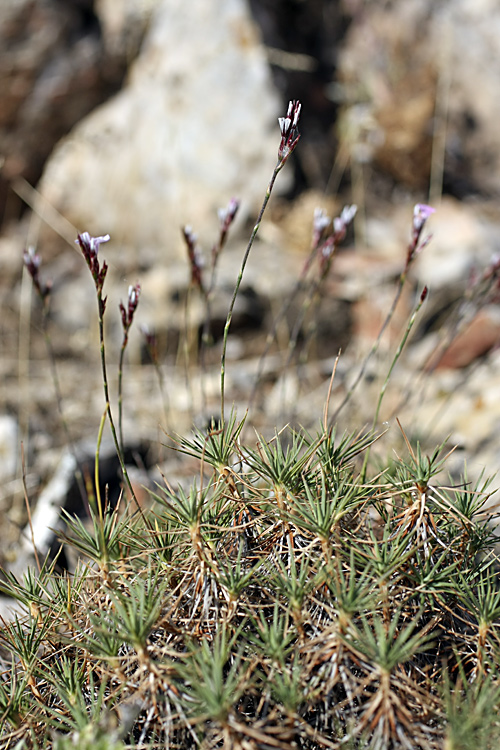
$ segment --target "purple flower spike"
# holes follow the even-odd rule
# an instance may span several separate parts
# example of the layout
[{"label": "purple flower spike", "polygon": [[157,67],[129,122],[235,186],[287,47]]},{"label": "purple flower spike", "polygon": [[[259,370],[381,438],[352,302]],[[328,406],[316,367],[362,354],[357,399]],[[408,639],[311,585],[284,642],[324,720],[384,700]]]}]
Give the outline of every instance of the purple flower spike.
[{"label": "purple flower spike", "polygon": [[[101,294],[108,268],[106,263],[104,262],[101,269],[99,264],[98,253],[100,243],[107,242],[111,239],[109,235],[93,237],[87,232],[84,232],[78,235],[76,242],[80,247],[94,280],[98,293]],[[103,300],[103,311],[105,304],[105,300]]]},{"label": "purple flower spike", "polygon": [[139,284],[133,286],[129,286],[128,293],[128,301],[127,310],[121,302],[119,304],[120,314],[121,312],[122,325],[125,333],[127,333],[132,323],[135,311],[138,305],[141,288]]},{"label": "purple flower spike", "polygon": [[325,230],[331,223],[331,218],[329,217],[324,209],[317,207],[314,209],[313,224],[313,247],[317,247],[322,235]]},{"label": "purple flower spike", "polygon": [[181,230],[185,241],[190,265],[191,275],[191,283],[196,287],[203,291],[203,274],[204,260],[197,242],[197,236],[189,225],[185,225]]},{"label": "purple flower spike", "polygon": [[414,208],[413,221],[413,226],[415,231],[421,231],[425,223],[430,216],[435,213],[435,209],[429,205],[423,204],[416,204]]},{"label": "purple flower spike", "polygon": [[218,215],[221,228],[221,232],[225,234],[228,230],[235,217],[240,205],[240,201],[235,198],[231,198],[228,205],[225,209],[218,209]]},{"label": "purple flower spike", "polygon": [[428,205],[419,203],[415,205],[413,215],[411,238],[408,248],[405,271],[406,272],[417,254],[422,251],[432,238],[429,236],[421,240],[421,235],[426,222],[431,215],[435,212],[434,208]]},{"label": "purple flower spike", "polygon": [[97,257],[100,244],[110,241],[110,235],[108,234],[104,236],[93,237],[87,232],[83,232],[82,234],[78,235],[77,244],[79,244],[85,257]]},{"label": "purple flower spike", "polygon": [[23,261],[26,268],[32,279],[35,288],[43,301],[47,298],[51,290],[51,281],[44,284],[41,281],[39,272],[41,264],[41,259],[35,250],[31,245],[23,254]]},{"label": "purple flower spike", "polygon": [[34,277],[37,273],[41,263],[41,258],[36,252],[34,247],[30,246],[27,251],[24,252],[23,257],[24,263],[31,276]]},{"label": "purple flower spike", "polygon": [[300,134],[298,130],[298,125],[301,109],[301,103],[296,100],[289,101],[287,116],[278,118],[281,135],[281,140],[278,155],[279,162],[283,165],[295,148],[300,138]]},{"label": "purple flower spike", "polygon": [[352,222],[357,212],[357,206],[353,204],[344,207],[339,217],[334,218],[333,223],[336,244],[339,244],[345,237],[347,228]]}]

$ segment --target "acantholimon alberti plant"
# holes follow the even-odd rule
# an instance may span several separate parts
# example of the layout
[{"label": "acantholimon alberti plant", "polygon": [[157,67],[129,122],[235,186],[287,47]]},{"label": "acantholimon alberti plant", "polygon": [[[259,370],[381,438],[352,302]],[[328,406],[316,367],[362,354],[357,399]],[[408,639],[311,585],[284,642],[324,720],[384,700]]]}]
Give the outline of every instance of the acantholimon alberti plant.
[{"label": "acantholimon alberti plant", "polygon": [[[446,480],[447,441],[429,452],[402,433],[405,452],[375,471],[368,452],[380,435],[376,418],[368,429],[339,433],[326,408],[315,432],[285,426],[270,438],[244,439],[245,418],[226,412],[225,378],[227,343],[234,305],[252,246],[278,174],[297,145],[300,103],[291,101],[286,117],[281,118],[278,162],[244,256],[226,321],[221,356],[221,415],[189,436],[174,436],[174,448],[198,463],[198,472],[188,487],[158,483],[146,505],[137,502],[125,467],[121,388],[125,350],[140,292],[138,284],[129,290],[127,306],[121,306],[124,335],[120,357],[119,416],[115,422],[109,390],[104,332],[106,263],[98,259],[99,246],[110,238],[81,234],[77,240],[96,286],[105,405],[104,418],[111,428],[127,494],[114,509],[99,492],[99,444],[97,440],[94,486],[88,494],[88,521],[68,516],[61,542],[73,549],[78,562],[73,570],[60,572],[56,560],[44,560],[20,577],[4,571],[0,591],[18,601],[22,611],[0,628],[0,744],[8,750],[110,750],[172,748],[257,749],[495,750],[500,740],[500,643],[498,633],[500,606],[494,513],[487,510],[491,492],[487,480],[451,482]],[[334,223],[328,236],[323,216],[316,216],[314,254],[320,259],[318,284],[310,287],[309,305],[329,269],[331,255],[355,212],[352,206]],[[420,236],[431,209],[419,204],[414,211],[412,239],[397,291],[396,304],[415,254],[428,242]],[[185,233],[193,275],[209,310],[213,283],[203,284],[191,233]],[[48,294],[39,277],[39,258],[28,252],[25,262],[46,305]],[[224,234],[216,246],[215,263],[238,205],[233,203],[222,218]],[[350,390],[361,386],[363,371]]]}]

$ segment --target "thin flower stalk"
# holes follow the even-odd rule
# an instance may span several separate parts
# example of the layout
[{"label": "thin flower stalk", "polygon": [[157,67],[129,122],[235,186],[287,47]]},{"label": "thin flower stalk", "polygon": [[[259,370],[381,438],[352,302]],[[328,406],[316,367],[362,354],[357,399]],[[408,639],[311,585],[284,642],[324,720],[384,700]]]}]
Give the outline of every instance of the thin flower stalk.
[{"label": "thin flower stalk", "polygon": [[[393,370],[400,358],[405,345],[418,315],[428,293],[427,287],[424,287],[419,299],[419,301],[409,321],[402,339],[392,361],[387,375],[381,388],[378,399],[372,424],[372,432],[375,430],[378,420],[383,399],[392,375]],[[370,447],[368,447],[365,456],[363,465],[362,476],[364,478],[366,474],[370,452]]]},{"label": "thin flower stalk", "polygon": [[327,227],[333,222],[323,209],[317,207],[314,211],[311,247],[308,255],[294,288],[289,296],[284,302],[278,313],[274,319],[271,329],[267,335],[264,348],[259,358],[257,372],[250,396],[249,401],[249,410],[251,410],[263,373],[265,361],[272,345],[276,338],[279,327],[290,308],[293,302],[304,289],[307,275],[325,240],[325,235]]},{"label": "thin flower stalk", "polygon": [[91,237],[87,231],[79,235],[76,242],[79,246],[93,278],[97,297],[101,367],[105,401],[108,419],[117,454],[125,482],[131,497],[140,511],[140,507],[127,471],[114,420],[111,407],[106,360],[104,328],[104,320],[107,298],[103,296],[103,288],[108,268],[107,264],[104,260],[101,267],[98,257],[98,253],[100,245],[110,240],[110,236]]},{"label": "thin flower stalk", "polygon": [[168,395],[165,391],[164,376],[159,360],[158,345],[157,337],[154,330],[144,324],[140,326],[140,332],[147,352],[155,371],[162,404],[162,407],[165,423],[168,424]]},{"label": "thin flower stalk", "polygon": [[[190,399],[193,403],[192,387],[190,377],[190,359],[196,359],[198,352],[198,336],[197,325],[190,325],[190,319],[189,315],[192,291],[197,289],[205,302],[206,312],[206,317],[210,316],[206,289],[203,277],[204,260],[199,247],[197,236],[189,225],[182,227],[182,235],[185,242],[189,261],[190,273],[190,282],[184,300],[184,336],[179,339],[178,356],[179,360],[182,352],[184,363],[186,385],[190,393]],[[202,399],[204,402],[203,385],[202,385]]]},{"label": "thin flower stalk", "polygon": [[124,450],[123,427],[122,423],[123,417],[123,392],[122,387],[124,358],[129,336],[129,331],[139,302],[140,292],[140,286],[138,283],[133,286],[129,286],[127,307],[124,306],[122,302],[118,303],[121,316],[123,335],[119,358],[118,379],[118,411],[119,433],[119,441],[122,454],[124,454]]},{"label": "thin flower stalk", "polygon": [[226,243],[229,230],[234,221],[240,206],[240,201],[234,197],[230,199],[226,208],[221,208],[218,210],[219,226],[219,236],[211,251],[211,277],[208,289],[208,296],[212,294],[215,287],[216,273],[217,266],[220,255]]},{"label": "thin flower stalk", "polygon": [[430,242],[432,235],[428,235],[422,238],[422,234],[427,220],[435,211],[433,207],[423,204],[416,204],[414,208],[410,240],[407,250],[404,268],[400,276],[397,290],[390,309],[374,342],[356,378],[344,398],[331,417],[330,424],[334,424],[339,414],[351,398],[355,390],[365,375],[369,363],[379,348],[380,342],[392,319],[402,294],[407,279],[408,273],[415,259]]},{"label": "thin flower stalk", "polygon": [[428,288],[424,287],[419,299],[419,301],[408,323],[404,334],[393,359],[387,375],[380,392],[372,426],[372,430],[375,429],[378,419],[382,402],[393,371],[400,357],[422,306],[428,295]]},{"label": "thin flower stalk", "polygon": [[[322,208],[316,208],[314,212],[311,248],[309,254],[293,291],[283,305],[275,319],[272,328],[267,337],[264,349],[260,357],[256,376],[249,401],[249,410],[252,406],[262,377],[266,357],[276,337],[278,327],[293,303],[302,291],[305,295],[288,343],[288,354],[283,369],[287,371],[295,351],[304,320],[307,314],[319,298],[322,286],[329,273],[334,255],[338,245],[342,243],[346,236],[347,228],[354,218],[357,210],[356,205],[345,206],[340,215],[332,220]],[[318,275],[307,283],[307,276],[315,259],[318,261],[319,270]]]},{"label": "thin flower stalk", "polygon": [[[194,329],[189,327],[189,308],[192,289],[198,290],[204,302],[205,312],[199,355],[202,372],[206,373],[206,349],[213,345],[213,337],[211,332],[212,316],[212,300],[215,289],[217,264],[228,237],[229,230],[239,209],[240,202],[235,198],[231,198],[227,207],[218,209],[219,227],[218,237],[212,246],[210,276],[208,281],[205,272],[205,261],[199,246],[197,236],[189,225],[182,227],[182,235],[187,249],[190,271],[190,282],[185,301],[185,326],[184,349],[186,372],[186,379],[189,386],[189,352],[196,348],[197,353],[198,339],[197,325]],[[204,385],[204,379],[201,378],[201,398],[204,409],[207,400]]]},{"label": "thin flower stalk", "polygon": [[297,146],[300,138],[298,127],[301,105],[299,101],[290,101],[286,117],[279,119],[281,138],[278,154],[278,160],[269,183],[258,217],[253,229],[244,255],[226,319],[223,337],[223,345],[221,359],[221,425],[224,425],[226,356],[228,336],[236,300],[241,284],[245,268],[253,245],[258,232],[276,180],[286,162]]},{"label": "thin flower stalk", "polygon": [[[313,279],[308,289],[300,311],[295,322],[289,341],[287,358],[283,371],[288,372],[304,322],[309,311],[319,304],[322,288],[330,271],[333,258],[338,247],[345,239],[348,228],[356,215],[357,205],[349,205],[344,207],[339,217],[333,218],[333,232],[325,238],[319,231],[321,221],[315,221],[314,236],[318,236],[318,244],[315,255],[317,256],[319,268],[317,277]],[[305,352],[304,357],[308,356]]]},{"label": "thin flower stalk", "polygon": [[205,347],[213,342],[210,333],[210,329],[212,317],[211,309],[212,301],[215,291],[216,279],[216,275],[219,259],[228,237],[229,230],[234,221],[240,205],[239,199],[231,198],[226,208],[221,208],[218,210],[219,226],[219,234],[217,240],[212,247],[211,256],[211,273],[209,282],[206,291],[206,316],[203,329],[202,338],[202,366],[204,366],[204,357]]}]

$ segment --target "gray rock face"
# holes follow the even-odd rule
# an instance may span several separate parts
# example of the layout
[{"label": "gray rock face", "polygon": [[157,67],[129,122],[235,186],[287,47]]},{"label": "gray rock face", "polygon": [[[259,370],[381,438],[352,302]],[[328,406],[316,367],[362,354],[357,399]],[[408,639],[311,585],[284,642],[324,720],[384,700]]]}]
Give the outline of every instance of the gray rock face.
[{"label": "gray rock face", "polygon": [[0,4],[0,156],[3,162],[0,178],[0,220],[7,205],[8,212],[3,216],[4,220],[16,218],[21,204],[8,193],[8,187],[21,177],[33,184],[38,181],[45,162],[56,142],[79,120],[118,89],[123,79],[127,60],[123,51],[109,52],[106,47],[98,17],[92,12],[92,2],[59,2],[55,0],[3,0]]},{"label": "gray rock face", "polygon": [[243,0],[222,0],[216,3],[203,0],[162,0],[154,11],[142,51],[131,68],[128,84],[118,95],[86,118],[56,150],[48,164],[40,187],[44,196],[77,227],[95,234],[107,232],[121,245],[132,247],[152,261],[180,249],[180,226],[186,223],[209,230],[217,226],[217,211],[235,193],[254,209],[261,200],[276,160],[280,134],[276,118],[281,112],[260,41]]},{"label": "gray rock face", "polygon": [[500,149],[498,81],[500,74],[499,40],[500,36],[500,8],[496,0],[456,0],[446,3],[437,3],[432,0],[408,0],[402,3],[369,3],[358,13],[349,30],[340,57],[340,68],[350,102],[356,100],[344,127],[358,128],[355,147],[360,160],[371,158],[396,180],[414,188],[428,188],[431,171],[436,193],[440,186],[440,171],[444,169],[444,188],[460,197],[472,193],[497,194],[500,189]]}]

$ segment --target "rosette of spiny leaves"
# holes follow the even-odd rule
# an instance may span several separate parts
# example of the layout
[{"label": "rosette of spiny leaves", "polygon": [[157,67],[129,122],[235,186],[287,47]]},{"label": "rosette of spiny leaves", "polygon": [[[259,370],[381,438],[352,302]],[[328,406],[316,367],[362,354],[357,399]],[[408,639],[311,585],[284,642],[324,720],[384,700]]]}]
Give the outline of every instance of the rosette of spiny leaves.
[{"label": "rosette of spiny leaves", "polygon": [[302,435],[290,429],[287,433],[276,434],[272,440],[266,441],[263,437],[259,437],[256,449],[246,447],[243,453],[245,461],[257,477],[257,483],[261,483],[272,491],[269,497],[271,505],[281,511],[285,510],[289,496],[300,490],[302,483],[301,478],[304,472],[311,470],[311,466],[317,463],[316,452],[319,441],[311,443]]},{"label": "rosette of spiny leaves", "polygon": [[449,547],[449,535],[443,533],[449,519],[456,529],[461,527],[469,521],[441,490],[438,480],[446,462],[454,449],[446,451],[446,441],[434,449],[431,455],[424,454],[418,441],[415,451],[403,431],[403,435],[409,454],[409,461],[398,456],[395,478],[386,473],[389,482],[394,488],[388,504],[388,512],[394,526],[394,533],[403,532],[410,539],[416,540],[420,555],[424,558],[431,557]]},{"label": "rosette of spiny leaves", "polygon": [[244,424],[244,420],[237,422],[236,413],[232,411],[230,417],[221,425],[219,421],[212,419],[206,430],[200,429],[195,430],[193,437],[189,438],[180,436],[174,440],[174,448],[179,452],[195,458],[212,468],[219,476],[223,476],[232,463],[233,458],[238,452],[238,443]]}]

